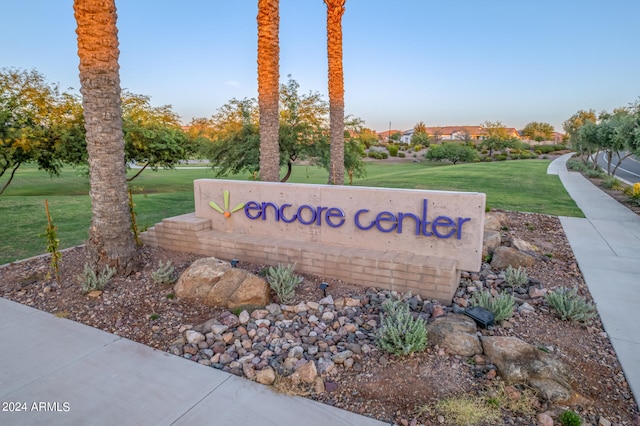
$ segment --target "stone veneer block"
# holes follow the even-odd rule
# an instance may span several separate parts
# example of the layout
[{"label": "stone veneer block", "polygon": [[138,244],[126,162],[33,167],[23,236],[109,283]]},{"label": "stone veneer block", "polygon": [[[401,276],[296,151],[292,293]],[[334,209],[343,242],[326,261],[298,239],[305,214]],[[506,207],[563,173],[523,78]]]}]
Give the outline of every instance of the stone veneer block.
[{"label": "stone veneer block", "polygon": [[[296,263],[296,271],[366,286],[374,286],[421,295],[424,299],[434,299],[449,305],[458,286],[461,270],[478,270],[481,262],[482,232],[484,217],[484,194],[474,194],[340,187],[317,185],[268,184],[252,182],[218,181],[214,186],[209,182],[196,181],[196,213],[169,218],[149,229],[141,235],[143,242],[176,250],[187,251],[229,260],[236,257],[242,262],[274,265],[278,263]],[[402,233],[395,232],[385,233],[375,229],[363,230],[349,224],[359,204],[371,212],[383,211],[386,218],[426,205],[428,211],[427,220],[432,221],[438,216],[470,218],[464,223],[461,238],[439,239],[433,236],[415,235],[407,230],[414,219],[406,219]],[[344,214],[345,224],[334,228],[327,226],[325,217],[321,217],[321,224],[305,225],[298,223],[287,224],[281,221],[275,222],[274,208],[268,208],[268,221],[249,219],[241,208],[226,217],[209,206],[208,202],[213,201],[224,208],[224,190],[229,191],[230,202],[227,211],[246,199],[281,204],[287,203],[299,205],[308,204],[307,210],[320,206],[339,207]],[[293,211],[285,209],[286,217]],[[459,258],[461,251],[467,257]],[[478,242],[472,242],[479,235]]]}]

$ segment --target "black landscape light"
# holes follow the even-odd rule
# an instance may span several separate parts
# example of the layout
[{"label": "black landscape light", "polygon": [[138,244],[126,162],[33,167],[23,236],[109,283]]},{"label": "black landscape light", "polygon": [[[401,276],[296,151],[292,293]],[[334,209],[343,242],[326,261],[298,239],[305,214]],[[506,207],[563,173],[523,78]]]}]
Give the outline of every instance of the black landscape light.
[{"label": "black landscape light", "polygon": [[230,263],[233,268],[236,268],[239,262],[239,260],[237,259],[232,259]]},{"label": "black landscape light", "polygon": [[326,297],[326,290],[329,286],[330,285],[326,282],[322,282],[319,286],[319,290],[320,288],[323,292],[323,297]]},{"label": "black landscape light", "polygon": [[478,306],[474,306],[465,310],[463,313],[473,319],[477,324],[483,326],[485,329],[489,326],[494,324],[494,313],[484,308]]}]

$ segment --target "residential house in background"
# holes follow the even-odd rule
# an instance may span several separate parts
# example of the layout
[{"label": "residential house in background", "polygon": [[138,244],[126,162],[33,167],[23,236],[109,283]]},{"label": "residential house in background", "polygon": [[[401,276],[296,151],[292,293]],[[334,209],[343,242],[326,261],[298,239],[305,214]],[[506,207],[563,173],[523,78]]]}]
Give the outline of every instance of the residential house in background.
[{"label": "residential house in background", "polygon": [[[474,141],[480,141],[485,140],[488,136],[488,132],[481,126],[438,126],[434,127],[427,127],[427,134],[433,139],[437,138],[440,141],[459,141],[467,139]],[[410,144],[414,129],[409,129],[411,130],[403,131],[399,142],[405,144]],[[519,138],[521,137],[517,129],[513,128],[506,128],[508,135],[512,137]]]},{"label": "residential house in background", "polygon": [[384,142],[388,142],[390,141],[390,137],[397,133],[401,135],[404,133],[400,130],[387,130],[385,131],[379,132],[377,133],[378,139],[379,141]]}]

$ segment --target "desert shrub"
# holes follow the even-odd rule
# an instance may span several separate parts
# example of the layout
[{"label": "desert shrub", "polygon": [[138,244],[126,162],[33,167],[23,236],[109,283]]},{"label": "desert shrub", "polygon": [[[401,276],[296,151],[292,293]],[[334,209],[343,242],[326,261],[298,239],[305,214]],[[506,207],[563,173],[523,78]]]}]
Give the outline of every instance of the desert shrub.
[{"label": "desert shrub", "polygon": [[177,278],[175,274],[175,269],[172,265],[172,261],[168,261],[165,265],[160,261],[158,269],[157,269],[151,273],[152,280],[157,284],[173,284]]},{"label": "desert shrub", "polygon": [[387,159],[389,155],[388,154],[387,152],[381,152],[380,154],[382,159]]},{"label": "desert shrub", "polygon": [[481,156],[481,161],[484,162],[492,162],[493,160],[494,159],[490,156],[483,156],[482,158]]},{"label": "desert shrub", "polygon": [[514,287],[521,287],[525,285],[530,281],[526,272],[526,268],[520,267],[516,269],[509,265],[504,272],[504,277],[505,281],[509,286]]},{"label": "desert shrub", "polygon": [[473,296],[470,302],[472,306],[478,306],[491,311],[494,315],[495,322],[499,322],[507,319],[512,316],[515,305],[515,300],[513,296],[504,292],[496,296],[492,296],[489,291],[477,291]]},{"label": "desert shrub", "polygon": [[565,410],[567,411],[562,412],[558,418],[562,426],[582,426],[582,419],[576,412],[569,410]]},{"label": "desert shrub", "polygon": [[398,155],[398,157],[403,158],[407,157],[406,156],[405,152],[399,152]]},{"label": "desert shrub", "polygon": [[571,170],[579,172],[583,172],[587,170],[588,166],[583,162],[574,158],[572,158],[567,161],[566,166],[569,170]]},{"label": "desert shrub", "polygon": [[276,294],[282,303],[288,304],[294,300],[296,286],[297,287],[304,279],[294,273],[294,269],[295,265],[289,265],[285,266],[278,263],[277,267],[268,267],[266,273],[266,278],[271,288]]},{"label": "desert shrub", "polygon": [[390,145],[388,148],[389,154],[390,156],[395,157],[398,155],[398,146],[396,145]]},{"label": "desert shrub", "polygon": [[588,302],[582,297],[577,294],[577,288],[569,289],[564,287],[560,287],[545,295],[545,300],[556,312],[560,319],[582,322],[588,321],[596,316],[597,312],[595,306],[590,302]]},{"label": "desert shrub", "polygon": [[537,149],[534,151],[536,155],[542,155],[542,150],[538,149]]},{"label": "desert shrub", "polygon": [[495,158],[496,161],[503,161],[507,160],[508,156],[504,154],[499,154],[501,155],[496,155]]},{"label": "desert shrub", "polygon": [[598,169],[588,169],[584,171],[584,174],[589,178],[604,178],[606,175],[602,170]]},{"label": "desert shrub", "polygon": [[518,158],[521,159],[529,159],[533,157],[533,155],[531,152],[527,151],[523,151],[519,153]]},{"label": "desert shrub", "polygon": [[396,355],[405,355],[424,350],[427,344],[427,335],[425,322],[419,318],[414,318],[410,311],[408,304],[400,300],[386,300],[383,305],[383,313],[381,321],[381,326],[378,330],[376,342],[380,350]]},{"label": "desert shrub", "polygon": [[107,264],[104,268],[98,275],[95,270],[88,265],[90,264],[85,264],[83,273],[84,279],[82,283],[82,290],[85,294],[95,290],[103,290],[106,286],[116,271],[114,268],[110,268]]},{"label": "desert shrub", "polygon": [[608,176],[603,179],[602,185],[606,188],[614,190],[621,190],[622,188],[622,183],[620,180],[613,176]]},{"label": "desert shrub", "polygon": [[503,382],[497,382],[493,386],[488,389],[485,397],[487,404],[498,409],[503,409],[515,413],[527,415],[533,415],[536,411],[535,407],[537,406],[539,402],[535,393],[532,389],[527,388],[523,390],[518,398],[515,398],[514,395],[507,392],[507,385]]},{"label": "desert shrub", "polygon": [[436,410],[442,414],[447,424],[458,425],[464,425],[469,426],[483,424],[493,424],[501,418],[500,411],[486,403],[482,398],[476,397],[450,397],[436,402]]}]

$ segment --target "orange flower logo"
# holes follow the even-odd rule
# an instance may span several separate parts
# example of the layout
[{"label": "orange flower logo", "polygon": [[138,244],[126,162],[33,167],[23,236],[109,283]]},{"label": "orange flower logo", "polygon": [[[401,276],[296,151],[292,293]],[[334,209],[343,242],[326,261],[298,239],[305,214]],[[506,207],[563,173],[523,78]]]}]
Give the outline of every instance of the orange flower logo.
[{"label": "orange flower logo", "polygon": [[229,210],[229,206],[230,194],[228,190],[224,190],[223,194],[224,200],[224,210],[213,201],[210,201],[209,204],[212,208],[222,214],[227,218],[231,217],[231,214],[245,207],[245,203],[241,203],[235,206],[233,209]]}]

